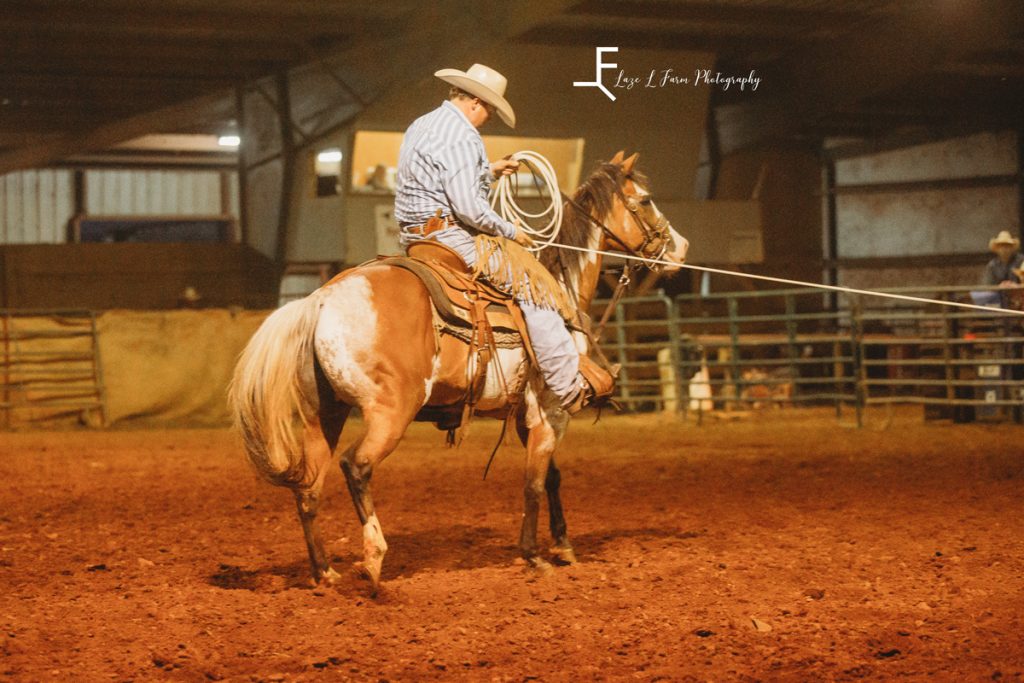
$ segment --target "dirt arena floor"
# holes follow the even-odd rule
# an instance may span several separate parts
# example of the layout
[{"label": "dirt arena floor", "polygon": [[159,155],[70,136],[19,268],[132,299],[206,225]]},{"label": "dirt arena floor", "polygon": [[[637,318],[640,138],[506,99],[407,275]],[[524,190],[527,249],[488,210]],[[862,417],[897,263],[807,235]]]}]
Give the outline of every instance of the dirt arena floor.
[{"label": "dirt arena floor", "polygon": [[[857,431],[828,411],[769,410],[739,421],[706,420],[702,426],[659,417],[607,417],[595,426],[578,419],[562,451],[563,501],[580,563],[538,578],[515,559],[522,504],[521,450],[503,448],[487,481],[480,477],[497,425],[477,421],[461,451],[445,450],[441,432],[418,424],[374,478],[377,505],[390,548],[377,600],[350,570],[337,588],[313,589],[291,495],[254,479],[231,432],[211,430],[26,432],[0,435],[0,681],[207,680],[263,681],[374,680],[638,680],[643,681],[1022,680],[1024,655],[1024,429],[1015,425],[924,423],[919,410],[900,413],[886,429],[879,418]],[[333,473],[322,518],[336,568],[344,571],[358,556],[361,532],[340,474]],[[342,439],[347,444],[361,425],[353,420]]]}]

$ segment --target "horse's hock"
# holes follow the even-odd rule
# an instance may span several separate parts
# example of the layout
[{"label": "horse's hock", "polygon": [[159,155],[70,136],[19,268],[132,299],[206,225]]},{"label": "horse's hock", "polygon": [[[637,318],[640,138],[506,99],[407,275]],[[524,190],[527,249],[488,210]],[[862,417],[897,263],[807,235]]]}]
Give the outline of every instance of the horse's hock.
[{"label": "horse's hock", "polygon": [[47,315],[6,316],[3,329],[2,395],[0,399],[0,427],[18,428],[36,424],[86,423],[90,425],[128,423],[143,425],[174,424],[193,426],[216,426],[229,424],[225,395],[235,360],[254,330],[267,315],[265,311],[208,310],[152,311],[114,310],[100,313],[76,312]]}]

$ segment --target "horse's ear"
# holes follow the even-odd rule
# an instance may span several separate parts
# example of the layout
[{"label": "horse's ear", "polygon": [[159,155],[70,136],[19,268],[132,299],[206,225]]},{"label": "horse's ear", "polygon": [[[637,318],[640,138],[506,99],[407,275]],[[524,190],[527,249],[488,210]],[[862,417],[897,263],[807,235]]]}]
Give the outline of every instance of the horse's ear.
[{"label": "horse's ear", "polygon": [[612,158],[609,163],[614,164],[621,164],[623,160],[624,156],[624,150],[619,150]]},{"label": "horse's ear", "polygon": [[622,163],[622,170],[625,175],[629,175],[632,171],[634,167],[638,157],[639,153],[637,152],[632,155],[624,161]]}]

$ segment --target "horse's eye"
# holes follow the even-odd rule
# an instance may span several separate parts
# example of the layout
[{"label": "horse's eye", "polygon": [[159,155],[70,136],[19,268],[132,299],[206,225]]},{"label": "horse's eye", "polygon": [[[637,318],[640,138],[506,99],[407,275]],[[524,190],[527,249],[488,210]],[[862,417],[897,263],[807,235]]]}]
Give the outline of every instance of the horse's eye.
[{"label": "horse's eye", "polygon": [[649,205],[653,202],[652,197],[648,196],[640,200],[641,205]]}]

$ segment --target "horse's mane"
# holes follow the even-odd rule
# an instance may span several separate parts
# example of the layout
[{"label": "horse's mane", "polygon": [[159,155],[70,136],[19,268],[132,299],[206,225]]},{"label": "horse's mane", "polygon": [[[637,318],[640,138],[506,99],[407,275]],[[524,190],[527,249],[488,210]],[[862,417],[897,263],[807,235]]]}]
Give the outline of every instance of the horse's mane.
[{"label": "horse's mane", "polygon": [[[622,186],[625,180],[625,175],[620,164],[602,162],[597,168],[579,187],[572,196],[572,202],[565,202],[562,225],[554,243],[577,247],[588,247],[592,233],[600,228],[590,220],[591,216],[600,221],[604,219],[611,210],[614,198],[622,195]],[[556,274],[561,266],[559,262],[559,253],[565,253],[562,262],[578,273],[580,264],[586,255],[582,252],[569,253],[564,250],[546,249],[540,252],[540,261],[550,271]],[[647,177],[633,169],[629,176],[640,186],[647,187]]]}]

